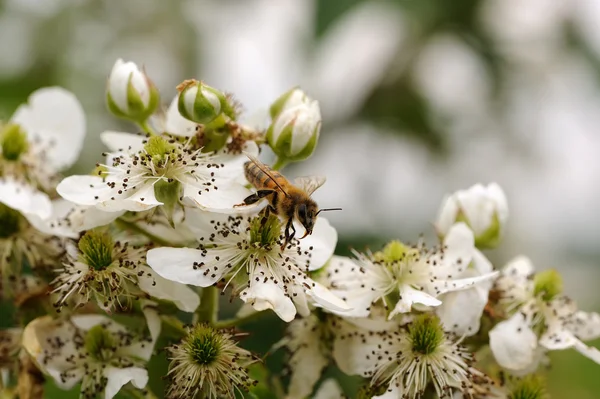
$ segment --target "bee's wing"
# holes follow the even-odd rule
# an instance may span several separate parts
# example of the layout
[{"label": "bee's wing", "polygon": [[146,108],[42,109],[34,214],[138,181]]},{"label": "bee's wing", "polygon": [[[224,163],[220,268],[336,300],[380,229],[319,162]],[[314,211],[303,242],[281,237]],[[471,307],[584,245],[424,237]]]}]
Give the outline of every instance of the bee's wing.
[{"label": "bee's wing", "polygon": [[303,189],[308,195],[310,195],[325,183],[326,179],[324,176],[302,176],[304,177],[299,177],[294,180],[294,184],[299,188]]}]

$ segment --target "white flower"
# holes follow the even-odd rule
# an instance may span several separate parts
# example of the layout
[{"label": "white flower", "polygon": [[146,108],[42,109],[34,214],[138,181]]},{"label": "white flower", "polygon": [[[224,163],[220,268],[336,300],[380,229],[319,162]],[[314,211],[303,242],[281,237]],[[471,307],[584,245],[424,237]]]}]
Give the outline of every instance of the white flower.
[{"label": "white flower", "polygon": [[[6,279],[10,279],[20,274],[24,260],[33,268],[39,268],[51,265],[61,255],[62,247],[60,240],[38,231],[34,226],[38,220],[49,217],[52,211],[51,202],[47,195],[39,191],[27,184],[10,178],[0,179],[0,278],[6,283]],[[6,290],[10,290],[10,285],[6,285]]]},{"label": "white flower", "polygon": [[54,306],[61,307],[70,300],[80,306],[94,299],[100,308],[110,311],[119,306],[127,306],[133,300],[149,295],[159,299],[172,301],[179,309],[192,313],[199,305],[199,296],[187,286],[162,278],[145,264],[146,247],[135,247],[126,242],[114,241],[109,233],[90,230],[78,241],[77,247],[72,243],[67,243],[67,255],[62,268],[55,271],[59,274],[52,284],[59,296]]},{"label": "white flower", "polygon": [[[488,301],[489,292],[493,285],[493,280],[487,280],[474,285],[467,289],[449,292],[440,296],[441,305],[436,308],[436,313],[440,319],[446,330],[460,336],[470,336],[475,334],[479,331],[481,318],[485,307]],[[478,250],[474,249],[472,261],[470,265],[457,275],[457,278],[470,278],[484,276],[493,272],[493,267],[489,260]]]},{"label": "white flower", "polygon": [[[102,165],[101,176],[81,175],[67,177],[58,185],[57,190],[62,197],[76,204],[87,206],[94,206],[105,211],[143,211],[162,205],[174,206],[173,202],[179,203],[183,198],[188,198],[201,208],[216,211],[229,211],[251,192],[240,183],[243,178],[243,164],[248,161],[244,154],[234,154],[224,150],[214,153],[202,153],[199,148],[195,148],[190,139],[178,139],[161,136],[152,136],[147,139],[124,133],[108,132],[102,135],[105,142],[114,152],[109,154],[109,163]],[[255,143],[247,141],[245,151],[256,155],[258,151]]]},{"label": "white flower", "polygon": [[[290,98],[279,112],[273,119],[273,121],[267,132],[267,141],[275,153],[281,158],[292,161],[299,161],[308,158],[313,152],[317,144],[320,132],[322,120],[319,105],[316,100],[311,100],[305,97],[301,101],[296,100],[296,96],[293,92]],[[291,99],[292,104],[289,104]]]},{"label": "white flower", "polygon": [[288,399],[303,399],[310,396],[323,371],[329,362],[330,347],[332,335],[330,323],[321,321],[317,314],[313,313],[308,316],[291,321],[286,328],[286,336],[275,346],[285,346],[291,355],[288,363],[291,373],[287,396]]},{"label": "white flower", "polygon": [[454,390],[467,393],[473,388],[473,377],[483,375],[472,367],[473,356],[451,336],[445,333],[438,319],[428,313],[417,317],[409,323],[406,330],[398,328],[381,331],[371,331],[357,327],[341,329],[334,348],[334,354],[339,365],[342,358],[343,371],[349,374],[357,374],[371,378],[371,384],[374,391],[380,395],[375,398],[399,399],[420,397],[431,382],[438,396],[442,397]]},{"label": "white flower", "polygon": [[139,70],[136,64],[132,62],[125,62],[119,58],[114,65],[108,80],[107,95],[107,100],[109,108],[112,112],[118,116],[142,122],[155,112],[159,102],[159,96],[157,90],[146,74]]},{"label": "white flower", "polygon": [[562,295],[562,281],[560,275],[552,269],[534,274],[533,267],[529,259],[521,256],[506,265],[496,283],[496,288],[501,295],[500,302],[512,316],[496,325],[489,333],[491,349],[499,365],[518,374],[534,371],[546,350],[558,350],[573,348],[600,364],[600,352],[595,348],[586,346],[582,341],[600,337],[600,314],[578,311],[575,302]]},{"label": "white flower", "polygon": [[175,398],[206,399],[219,399],[224,398],[233,399],[237,397],[236,392],[246,391],[256,382],[249,377],[249,366],[258,360],[248,351],[237,346],[235,332],[228,330],[216,330],[206,325],[201,324],[189,329],[188,333],[180,343],[166,348],[171,361],[168,374],[170,381],[168,396]]},{"label": "white flower", "polygon": [[4,128],[10,130],[6,136],[0,138],[2,142],[2,148],[12,147],[14,152],[16,148],[5,140],[22,142],[19,147],[23,153],[4,154],[0,155],[0,176],[11,176],[18,179],[24,179],[48,192],[52,190],[58,172],[72,165],[77,159],[81,150],[85,133],[85,116],[81,105],[77,99],[71,92],[59,87],[49,87],[35,91],[30,95],[28,104],[20,105],[12,117],[9,125]]},{"label": "white flower", "polygon": [[47,315],[29,322],[23,333],[23,346],[36,361],[41,370],[52,377],[61,389],[68,390],[81,381],[81,396],[86,397],[95,397],[100,394],[106,399],[113,398],[123,386],[130,382],[136,387],[141,389],[145,387],[148,381],[148,374],[144,366],[151,356],[160,331],[161,321],[155,310],[146,305],[143,310],[150,336],[144,337],[101,315],[76,315],[67,320],[60,319],[54,320]]},{"label": "white flower", "polygon": [[228,216],[223,214],[209,213],[190,209],[186,217],[191,226],[195,226],[200,244],[198,248],[159,248],[150,250],[147,255],[147,262],[160,276],[181,283],[207,287],[223,281],[225,287],[233,283],[235,293],[244,301],[253,305],[256,310],[273,309],[281,319],[288,322],[294,319],[297,311],[304,316],[309,315],[308,298],[312,299],[318,306],[342,312],[348,308],[345,303],[307,275],[307,272],[321,268],[332,255],[337,239],[337,233],[323,217],[319,218],[311,235],[301,241],[294,238],[286,248],[281,249],[283,238],[281,221],[273,215],[263,223],[262,217]]},{"label": "white flower", "polygon": [[491,183],[487,187],[480,184],[475,185],[466,190],[459,190],[445,199],[439,212],[436,228],[440,236],[445,236],[456,222],[465,222],[474,232],[476,244],[480,246],[492,247],[496,245],[502,236],[508,216],[508,207],[505,195],[501,187],[495,183]]},{"label": "white flower", "polygon": [[428,250],[423,247],[408,247],[397,241],[392,242],[380,253],[356,254],[357,260],[335,256],[327,267],[328,273],[327,279],[333,293],[344,299],[354,309],[345,316],[358,317],[366,317],[369,313],[372,304],[381,300],[390,308],[389,319],[399,313],[410,312],[414,305],[433,306],[440,306],[442,302],[437,298],[444,294],[465,289],[494,278],[497,272],[487,273],[474,277],[460,278],[470,265],[475,254],[472,232],[462,223],[458,223],[449,231],[442,248]]}]

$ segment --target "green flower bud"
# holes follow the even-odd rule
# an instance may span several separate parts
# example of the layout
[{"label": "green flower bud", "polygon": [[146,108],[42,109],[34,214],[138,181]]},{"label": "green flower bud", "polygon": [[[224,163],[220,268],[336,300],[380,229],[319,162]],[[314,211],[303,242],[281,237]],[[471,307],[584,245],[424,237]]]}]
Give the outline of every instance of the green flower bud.
[{"label": "green flower bud", "polygon": [[268,129],[267,134],[267,142],[280,159],[289,162],[300,161],[308,158],[313,153],[318,141],[322,122],[319,105],[317,101],[313,101],[308,100],[289,108],[287,107],[280,111]]},{"label": "green flower bud", "polygon": [[113,67],[108,81],[107,100],[107,104],[110,111],[117,116],[123,118],[132,120],[141,123],[147,120],[155,111],[159,105],[160,97],[157,89],[147,76],[132,62],[124,62],[119,58]]},{"label": "green flower bud", "polygon": [[186,80],[176,88],[179,90],[178,105],[178,110],[183,117],[196,123],[203,124],[210,123],[223,113],[231,119],[236,119],[236,113],[234,108],[225,94],[216,89],[196,80]]},{"label": "green flower bud", "polygon": [[26,132],[22,130],[20,126],[16,124],[7,124],[0,133],[0,143],[2,150],[2,156],[9,161],[17,161],[23,153],[24,154],[27,150],[29,145]]},{"label": "green flower bud", "polygon": [[545,301],[550,301],[563,292],[563,282],[562,277],[559,272],[553,269],[537,272],[534,277],[534,296],[540,296]]},{"label": "green flower bud", "polygon": [[299,87],[294,87],[282,95],[271,105],[270,110],[270,115],[273,120],[276,119],[283,110],[286,109],[292,108],[303,103],[307,103],[311,101],[310,100],[303,91],[298,88]]}]

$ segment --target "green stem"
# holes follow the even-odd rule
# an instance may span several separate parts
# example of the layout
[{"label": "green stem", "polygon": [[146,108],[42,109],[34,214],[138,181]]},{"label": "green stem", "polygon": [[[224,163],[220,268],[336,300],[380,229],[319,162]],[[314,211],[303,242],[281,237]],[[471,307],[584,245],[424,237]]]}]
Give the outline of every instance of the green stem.
[{"label": "green stem", "polygon": [[275,162],[273,166],[271,168],[274,170],[280,170],[284,168],[288,163],[289,165],[289,161],[281,157],[278,157]]},{"label": "green stem", "polygon": [[215,324],[215,328],[229,328],[245,324],[251,321],[253,321],[259,318],[267,312],[265,311],[261,311],[257,312],[254,312],[242,317],[238,318],[233,318],[225,320],[220,321]]},{"label": "green stem", "polygon": [[149,125],[147,121],[148,120],[145,120],[141,122],[137,122],[140,127],[141,127],[143,131],[151,135],[155,135],[156,134],[153,130]]},{"label": "green stem", "polygon": [[157,236],[141,227],[135,223],[126,220],[122,218],[115,219],[115,224],[119,227],[125,230],[129,230],[143,235],[150,239],[151,241],[159,244],[163,246],[176,247],[178,246],[166,240],[161,237]]},{"label": "green stem", "polygon": [[219,291],[216,287],[213,286],[204,288],[203,287],[200,305],[197,312],[199,322],[206,322],[212,325],[215,325],[217,321],[218,310],[219,304]]}]

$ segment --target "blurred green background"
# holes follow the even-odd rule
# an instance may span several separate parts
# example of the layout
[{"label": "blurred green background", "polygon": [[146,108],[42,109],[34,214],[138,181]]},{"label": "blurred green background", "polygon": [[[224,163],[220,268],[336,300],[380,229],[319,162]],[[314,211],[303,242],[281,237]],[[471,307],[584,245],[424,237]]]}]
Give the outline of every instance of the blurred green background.
[{"label": "blurred green background", "polygon": [[[279,94],[297,84],[320,102],[324,121],[321,142],[312,160],[289,168],[288,174],[320,173],[328,175],[328,183],[314,195],[323,206],[341,206],[345,212],[327,215],[340,232],[339,252],[377,246],[391,238],[414,241],[420,232],[431,238],[431,227],[444,194],[480,182],[498,181],[507,192],[511,214],[505,242],[489,256],[498,267],[520,253],[529,255],[540,270],[554,266],[564,274],[566,290],[586,311],[599,310],[600,208],[600,134],[600,2],[592,0],[418,0],[373,1],[361,0],[122,0],[0,0],[0,116],[6,118],[37,87],[60,84],[76,93],[86,109],[89,130],[81,160],[71,172],[85,172],[92,168],[103,150],[97,135],[105,129],[133,129],[110,116],[104,106],[105,81],[116,58],[131,60],[145,67],[168,103],[175,94],[175,86],[185,78],[197,78],[233,94],[245,105],[247,121],[264,110]],[[600,398],[600,367],[572,350],[553,354],[549,381],[553,398]],[[265,351],[284,327],[274,319],[259,335],[248,339],[248,346]],[[277,368],[277,356],[267,362]]]}]

